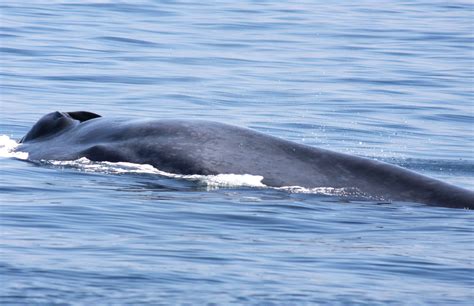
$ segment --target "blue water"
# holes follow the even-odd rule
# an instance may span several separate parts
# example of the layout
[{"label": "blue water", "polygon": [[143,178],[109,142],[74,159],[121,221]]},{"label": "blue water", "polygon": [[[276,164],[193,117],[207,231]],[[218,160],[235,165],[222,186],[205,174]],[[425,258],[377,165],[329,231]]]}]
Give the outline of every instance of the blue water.
[{"label": "blue water", "polygon": [[[473,29],[474,5],[469,1],[356,1],[335,3],[326,1],[216,1],[210,2],[154,1],[3,1],[0,6],[0,89],[1,107],[0,134],[4,143],[22,137],[37,119],[48,112],[85,110],[108,116],[208,119],[249,127],[275,136],[310,145],[391,162],[467,188],[474,189],[474,78]],[[122,173],[53,164],[36,165],[10,157],[2,157],[0,181],[0,304],[218,304],[273,305],[330,304],[406,304],[471,305],[474,298],[474,258],[473,211],[432,207],[414,203],[381,204],[367,201],[343,201],[333,196],[289,192],[263,188],[218,186],[146,173]]]}]

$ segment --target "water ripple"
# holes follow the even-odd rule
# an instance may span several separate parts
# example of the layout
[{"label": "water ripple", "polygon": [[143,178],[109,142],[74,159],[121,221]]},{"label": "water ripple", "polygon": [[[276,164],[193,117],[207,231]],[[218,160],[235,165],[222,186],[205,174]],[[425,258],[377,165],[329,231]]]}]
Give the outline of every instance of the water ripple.
[{"label": "water ripple", "polygon": [[[3,1],[0,7],[0,56],[1,136],[19,140],[37,119],[48,111],[87,110],[106,116],[209,119],[252,128],[268,134],[301,143],[391,162],[458,185],[474,188],[472,81],[472,4],[466,1],[441,1],[379,2],[370,0],[342,3],[310,1],[259,2],[123,1]],[[473,214],[469,211],[424,206],[416,203],[384,203],[343,199],[318,193],[294,193],[283,190],[221,186],[210,188],[206,184],[147,173],[87,172],[80,168],[28,163],[12,158],[11,152],[1,157],[0,194],[1,237],[0,242],[0,304],[201,304],[290,305],[323,304],[396,305],[405,304],[469,305],[473,298]]]}]

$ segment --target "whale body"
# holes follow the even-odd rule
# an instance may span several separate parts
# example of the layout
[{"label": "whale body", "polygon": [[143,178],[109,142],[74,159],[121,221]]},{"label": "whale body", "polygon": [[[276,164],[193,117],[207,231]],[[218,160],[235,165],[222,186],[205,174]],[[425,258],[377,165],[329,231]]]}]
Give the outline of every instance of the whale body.
[{"label": "whale body", "polygon": [[262,183],[268,186],[280,187],[287,186],[344,188],[354,190],[368,199],[414,202],[437,206],[474,209],[474,192],[417,173],[391,164],[300,144],[264,134],[253,130],[216,122],[197,120],[167,120],[112,118],[105,118],[91,112],[53,112],[42,117],[20,141],[17,151],[28,152],[28,159],[35,161],[44,160],[74,160],[85,157],[93,161],[128,162],[142,164],[149,164],[163,171],[179,174],[197,174],[204,175],[227,174],[247,174],[263,176]]}]

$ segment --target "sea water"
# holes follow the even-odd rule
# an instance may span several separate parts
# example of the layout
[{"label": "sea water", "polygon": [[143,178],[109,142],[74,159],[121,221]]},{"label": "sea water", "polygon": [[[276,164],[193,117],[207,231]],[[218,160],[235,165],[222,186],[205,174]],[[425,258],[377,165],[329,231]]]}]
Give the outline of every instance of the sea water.
[{"label": "sea water", "polygon": [[233,304],[258,305],[345,304],[412,304],[470,305],[474,297],[474,258],[473,213],[467,210],[432,207],[415,203],[385,203],[341,200],[330,190],[275,189],[262,186],[260,176],[180,177],[145,165],[96,163],[87,160],[27,162],[25,154],[12,152],[17,142],[42,115],[52,111],[92,111],[104,116],[207,119],[238,125],[303,144],[387,161],[466,188],[474,189],[473,40],[473,4],[469,1],[237,1],[3,1],[0,5],[0,304]]}]

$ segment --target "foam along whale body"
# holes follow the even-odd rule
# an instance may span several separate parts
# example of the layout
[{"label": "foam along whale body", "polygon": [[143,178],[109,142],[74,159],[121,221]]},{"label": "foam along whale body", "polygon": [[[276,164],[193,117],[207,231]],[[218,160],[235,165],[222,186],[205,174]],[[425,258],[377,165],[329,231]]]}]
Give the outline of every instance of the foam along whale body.
[{"label": "foam along whale body", "polygon": [[29,153],[29,160],[74,160],[85,157],[93,161],[128,162],[142,164],[149,164],[163,171],[180,174],[195,174],[208,175],[229,173],[259,175],[264,177],[262,182],[269,186],[298,186],[310,188],[320,187],[343,188],[354,190],[368,199],[374,199],[386,201],[403,201],[455,208],[474,208],[474,192],[431,178],[400,167],[382,162],[291,142],[248,129],[216,122],[196,120],[168,120],[105,118],[91,112],[53,112],[42,117],[23,138],[16,150]]}]

